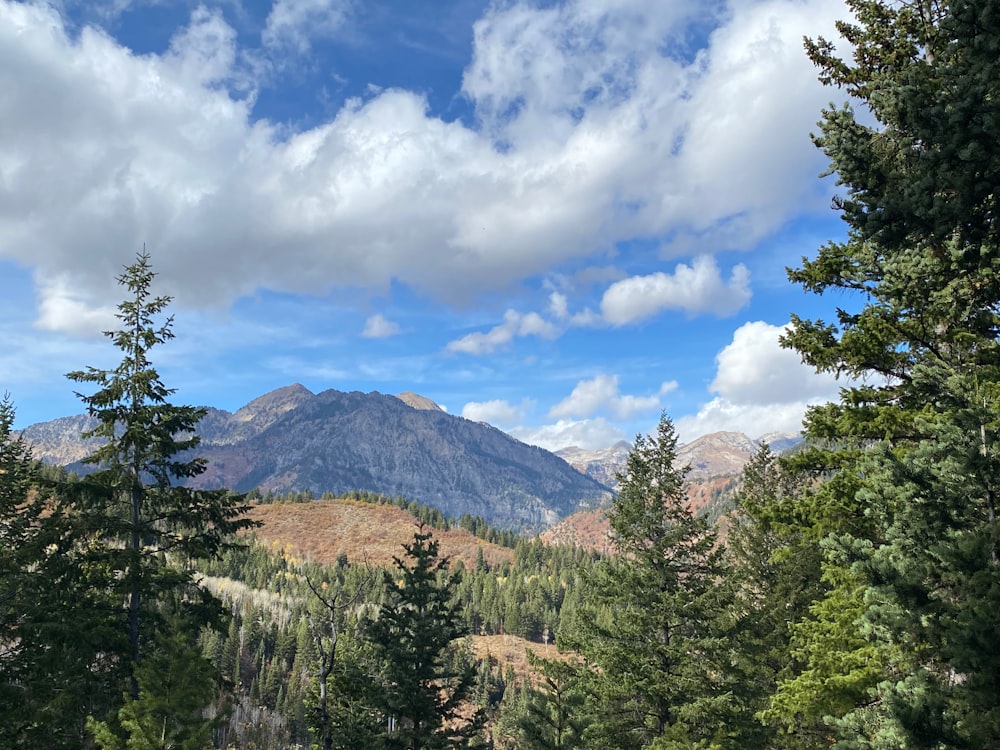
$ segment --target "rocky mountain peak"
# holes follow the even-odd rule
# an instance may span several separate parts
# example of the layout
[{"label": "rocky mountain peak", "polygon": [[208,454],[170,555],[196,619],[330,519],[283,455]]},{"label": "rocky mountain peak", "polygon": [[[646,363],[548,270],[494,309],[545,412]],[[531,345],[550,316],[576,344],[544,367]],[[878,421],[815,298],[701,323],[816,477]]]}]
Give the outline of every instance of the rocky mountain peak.
[{"label": "rocky mountain peak", "polygon": [[[316,495],[357,490],[402,497],[434,506],[449,516],[477,515],[500,527],[538,530],[582,508],[598,506],[610,498],[608,488],[580,473],[549,452],[523,443],[502,432],[447,413],[428,399],[411,393],[409,400],[381,393],[342,392],[331,389],[315,394],[297,383],[261,396],[234,413],[209,408],[197,428],[201,441],[196,453],[207,461],[207,471],[191,480],[191,485],[205,488],[226,487],[239,491],[308,491]],[[88,422],[83,416],[30,426],[25,432],[41,460],[81,468],[74,463],[91,451],[80,440],[80,431]]]},{"label": "rocky mountain peak", "polygon": [[442,408],[432,400],[411,391],[404,391],[395,397],[415,409],[421,410],[438,411],[445,412]]},{"label": "rocky mountain peak", "polygon": [[249,422],[269,416],[279,416],[301,405],[314,397],[313,393],[300,384],[296,383],[291,385],[282,387],[269,392],[253,400],[235,412],[232,417],[235,422]]}]

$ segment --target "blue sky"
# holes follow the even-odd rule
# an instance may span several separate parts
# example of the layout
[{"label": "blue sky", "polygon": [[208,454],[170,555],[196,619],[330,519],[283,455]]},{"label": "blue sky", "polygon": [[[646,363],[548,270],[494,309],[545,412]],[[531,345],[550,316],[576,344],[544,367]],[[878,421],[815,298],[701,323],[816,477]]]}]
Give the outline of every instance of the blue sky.
[{"label": "blue sky", "polygon": [[153,355],[177,402],[235,409],[269,390],[298,381],[312,390],[414,391],[467,418],[485,421],[542,447],[602,447],[652,428],[665,409],[686,439],[725,428],[752,435],[797,430],[806,405],[835,397],[837,385],[776,345],[790,314],[827,317],[846,300],[811,298],[787,282],[784,269],[844,232],[829,202],[837,187],[809,138],[824,106],[842,95],[821,86],[801,47],[803,35],[835,37],[833,21],[848,14],[842,2],[815,0],[488,2],[468,0],[220,0],[64,0],[49,4],[0,1],[0,383],[18,408],[18,427],[82,411],[65,371],[114,365],[116,352],[103,337],[121,295],[113,279],[145,244],[158,275],[158,291],[172,295],[176,338]]}]

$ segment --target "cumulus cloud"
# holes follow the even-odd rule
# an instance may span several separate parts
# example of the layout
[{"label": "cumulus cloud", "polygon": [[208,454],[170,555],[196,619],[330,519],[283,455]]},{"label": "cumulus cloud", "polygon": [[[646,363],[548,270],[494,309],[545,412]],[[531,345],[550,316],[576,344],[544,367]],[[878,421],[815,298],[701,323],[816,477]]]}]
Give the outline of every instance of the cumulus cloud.
[{"label": "cumulus cloud", "polygon": [[387,338],[397,335],[402,332],[400,326],[396,323],[387,319],[382,314],[376,314],[369,317],[366,321],[361,335],[366,338]]},{"label": "cumulus cloud", "polygon": [[702,256],[695,259],[691,266],[681,263],[677,265],[673,274],[660,272],[649,275],[631,277],[612,284],[603,295],[601,309],[604,320],[615,327],[648,318],[665,309],[681,310],[690,315],[709,313],[721,317],[731,315],[746,305],[750,301],[749,270],[742,264],[735,265],[727,282],[722,279],[714,258]]},{"label": "cumulus cloud", "polygon": [[574,420],[559,420],[553,424],[534,427],[519,427],[508,429],[509,434],[524,442],[552,451],[573,447],[589,450],[603,449],[626,438],[625,433],[618,427],[612,424],[602,417],[592,419]]},{"label": "cumulus cloud", "polygon": [[498,427],[507,427],[518,424],[523,421],[526,413],[534,404],[529,401],[525,401],[518,405],[513,405],[504,400],[491,400],[483,402],[469,402],[464,405],[460,416],[473,421],[485,422]]},{"label": "cumulus cloud", "polygon": [[550,418],[588,417],[601,412],[607,413],[617,419],[628,419],[636,414],[661,408],[661,397],[678,387],[675,381],[664,382],[656,394],[646,396],[624,395],[619,392],[618,375],[599,375],[592,379],[581,381],[575,386],[571,394],[549,410],[548,414]]},{"label": "cumulus cloud", "polygon": [[769,432],[797,433],[801,428],[802,417],[808,405],[837,399],[840,384],[832,375],[816,373],[812,368],[802,363],[798,353],[780,347],[778,340],[785,328],[756,321],[746,323],[734,332],[733,339],[716,357],[716,375],[709,387],[716,396],[699,409],[698,413],[677,420],[678,431],[685,441],[709,432],[721,430],[741,431],[755,438]]},{"label": "cumulus cloud", "polygon": [[[389,88],[350,103],[317,127],[291,131],[253,116],[253,82],[240,82],[238,37],[218,12],[198,8],[164,54],[134,54],[92,26],[70,36],[54,6],[0,0],[0,256],[37,269],[41,301],[49,293],[41,280],[59,272],[95,300],[107,297],[110,276],[146,241],[165,285],[182,305],[224,306],[261,288],[311,294],[349,286],[384,292],[395,280],[445,303],[463,303],[564,263],[604,253],[617,242],[639,237],[665,237],[664,254],[672,258],[750,246],[796,213],[829,205],[814,185],[822,160],[805,136],[829,98],[801,50],[802,34],[835,36],[831,20],[844,14],[841,0],[771,0],[732,4],[702,50],[687,49],[688,23],[716,23],[715,8],[697,3],[572,1],[548,8],[518,3],[493,4],[475,27],[473,52],[462,87],[476,111],[475,125],[435,117],[420,94]],[[314,0],[277,0],[264,33],[267,40],[300,48],[312,33],[333,33],[347,4]],[[505,329],[464,345],[477,350],[506,335]]]},{"label": "cumulus cloud", "polygon": [[555,338],[559,332],[555,326],[533,311],[525,314],[509,309],[505,314],[503,322],[486,332],[475,332],[449,342],[446,347],[446,351],[479,355],[488,354],[510,343],[514,338],[532,335],[547,338]]},{"label": "cumulus cloud", "polygon": [[614,282],[603,294],[600,314],[587,308],[571,314],[567,294],[558,291],[550,293],[548,311],[551,321],[536,312],[522,313],[509,309],[502,323],[485,332],[475,332],[448,343],[447,350],[479,356],[489,354],[520,336],[537,335],[547,338],[556,338],[572,328],[627,325],[650,318],[664,310],[680,310],[688,315],[711,314],[721,317],[733,314],[746,305],[750,300],[749,272],[743,264],[734,265],[729,281],[724,281],[713,258],[702,256],[695,259],[691,265],[678,263],[673,274],[661,273],[627,278]]}]

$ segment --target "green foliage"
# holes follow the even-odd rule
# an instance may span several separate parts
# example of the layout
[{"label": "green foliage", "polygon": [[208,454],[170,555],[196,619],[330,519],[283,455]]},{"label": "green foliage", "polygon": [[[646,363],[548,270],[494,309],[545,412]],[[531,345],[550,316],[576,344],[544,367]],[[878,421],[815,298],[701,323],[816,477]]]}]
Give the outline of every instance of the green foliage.
[{"label": "green foliage", "polygon": [[422,528],[415,533],[412,543],[404,545],[406,557],[395,559],[395,570],[385,572],[386,598],[376,619],[368,624],[363,635],[374,647],[379,670],[378,707],[388,723],[389,730],[384,739],[386,748],[466,748],[479,729],[480,717],[477,711],[470,717],[466,712],[475,674],[471,664],[456,664],[450,657],[450,644],[465,633],[459,612],[452,598],[455,577],[439,578],[439,574],[447,574],[448,560],[438,556],[438,542]]},{"label": "green foliage", "polygon": [[727,555],[732,567],[730,575],[736,588],[734,642],[736,649],[734,667],[739,676],[735,690],[763,723],[752,733],[753,724],[747,727],[752,746],[802,748],[821,746],[830,732],[821,721],[827,711],[817,707],[825,702],[824,691],[800,692],[777,707],[779,688],[798,678],[809,665],[794,648],[796,630],[816,599],[821,598],[826,588],[820,580],[822,556],[810,530],[801,521],[809,495],[802,483],[802,475],[781,466],[766,444],[752,457],[743,470],[743,480],[728,518]]},{"label": "green foliage", "polygon": [[560,643],[581,654],[587,666],[587,715],[591,722],[584,735],[587,747],[628,748],[679,743],[726,746],[738,712],[729,686],[728,617],[732,594],[724,579],[725,569],[714,530],[687,508],[684,471],[676,467],[677,439],[672,423],[664,415],[653,438],[638,437],[620,481],[620,494],[608,512],[618,555],[597,564],[586,578],[586,597],[574,632],[561,637]]},{"label": "green foliage", "polygon": [[836,202],[849,231],[847,241],[828,244],[789,276],[811,292],[856,292],[858,311],[838,310],[836,323],[795,319],[785,342],[818,369],[852,376],[838,403],[812,409],[807,433],[822,446],[812,458],[827,465],[828,477],[802,526],[823,532],[828,592],[798,629],[799,653],[823,672],[803,671],[799,682],[814,674],[845,689],[829,707],[845,748],[922,747],[992,747],[1000,743],[1000,662],[988,633],[996,633],[1000,608],[996,490],[999,477],[997,384],[1000,379],[1000,229],[996,219],[1000,149],[996,136],[1000,113],[1000,6],[991,0],[903,3],[850,0],[854,19],[837,27],[854,49],[845,60],[828,40],[809,41],[807,49],[826,82],[843,87],[875,115],[874,125],[848,107],[825,111],[816,140],[847,193]]},{"label": "green foliage", "polygon": [[[85,460],[98,470],[65,490],[73,497],[90,558],[107,567],[107,587],[125,602],[125,626],[129,647],[127,657],[134,664],[128,692],[133,701],[141,697],[137,669],[143,657],[143,645],[158,626],[157,598],[186,587],[192,574],[175,564],[219,554],[235,531],[253,524],[240,516],[247,509],[227,490],[201,491],[178,484],[204,472],[205,461],[188,453],[199,444],[194,430],[205,411],[191,407],[171,405],[168,400],[173,391],[165,387],[150,359],[151,349],[173,338],[171,318],[156,322],[171,299],[152,296],[151,287],[155,275],[144,252],[117,280],[131,295],[117,307],[121,328],[106,333],[124,357],[114,370],[90,368],[69,373],[69,379],[98,386],[96,393],[80,396],[99,424],[83,437],[101,438],[102,444]],[[202,623],[195,620],[191,625],[196,632]]]},{"label": "green foliage", "polygon": [[135,671],[139,687],[139,698],[126,697],[124,704],[118,713],[118,727],[94,720],[88,721],[88,727],[93,733],[98,746],[103,750],[204,750],[211,747],[211,733],[216,720],[204,716],[215,699],[213,666],[202,655],[185,630],[187,623],[175,615],[166,617],[167,626],[156,634],[153,646]]},{"label": "green foliage", "polygon": [[78,517],[47,484],[24,441],[11,435],[15,409],[7,398],[0,402],[0,633],[0,747],[80,748],[85,743],[84,720],[88,714],[108,711],[120,700],[120,667],[104,654],[123,644],[123,638],[107,619],[106,612],[114,606],[105,588],[107,570],[99,561],[89,560],[77,544]]},{"label": "green foliage", "polygon": [[529,663],[541,673],[538,686],[531,685],[527,686],[527,699],[518,718],[519,739],[518,746],[530,750],[559,750],[580,747],[588,720],[583,709],[586,697],[582,687],[583,670],[579,664],[553,659],[541,659],[529,651]]}]

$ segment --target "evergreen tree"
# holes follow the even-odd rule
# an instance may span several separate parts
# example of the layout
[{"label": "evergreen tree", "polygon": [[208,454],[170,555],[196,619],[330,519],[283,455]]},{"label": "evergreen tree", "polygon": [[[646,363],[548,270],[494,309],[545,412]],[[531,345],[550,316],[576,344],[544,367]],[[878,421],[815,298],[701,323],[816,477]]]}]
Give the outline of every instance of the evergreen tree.
[{"label": "evergreen tree", "polygon": [[733,637],[738,649],[739,690],[765,724],[751,744],[756,747],[808,748],[822,746],[830,731],[821,721],[829,698],[813,683],[814,696],[795,701],[792,709],[777,696],[779,683],[787,687],[809,668],[808,660],[797,659],[794,647],[796,628],[825,589],[821,581],[822,552],[801,520],[803,498],[808,496],[797,473],[784,470],[766,443],[753,455],[743,470],[741,486],[735,497],[735,506],[727,518],[727,554],[732,566],[731,576],[737,588],[735,610],[738,622]]},{"label": "evergreen tree", "polygon": [[447,574],[449,559],[438,556],[439,543],[421,526],[410,543],[404,545],[406,556],[394,558],[395,570],[385,572],[386,598],[376,619],[367,626],[367,638],[375,648],[381,681],[378,705],[386,722],[385,747],[390,749],[425,750],[468,747],[479,729],[480,713],[469,704],[476,672],[470,663],[455,665],[450,653],[451,643],[465,634],[457,604],[451,599],[456,581]]},{"label": "evergreen tree", "polygon": [[214,599],[194,585],[188,560],[218,555],[234,532],[253,523],[240,517],[247,508],[227,490],[195,490],[180,484],[203,473],[207,462],[190,454],[199,442],[194,429],[206,411],[187,406],[173,406],[168,400],[173,391],[164,386],[150,359],[150,350],[172,338],[172,318],[157,322],[171,298],[151,295],[154,275],[144,252],[117,279],[131,295],[117,307],[121,329],[105,333],[124,356],[118,366],[110,370],[90,368],[68,374],[69,379],[98,386],[93,395],[79,395],[98,424],[83,437],[100,439],[101,444],[85,461],[96,466],[96,471],[66,490],[71,499],[81,548],[85,548],[89,564],[101,567],[105,574],[102,587],[124,604],[120,622],[127,645],[122,654],[129,674],[127,693],[132,703],[141,699],[140,664],[162,622],[160,604],[175,594],[184,594],[183,611],[192,642],[204,623],[218,619],[220,612]]},{"label": "evergreen tree", "polygon": [[8,397],[0,401],[0,634],[0,747],[81,748],[85,743],[84,718],[90,714],[103,715],[119,702],[121,673],[114,660],[106,656],[124,641],[110,625],[106,615],[113,605],[105,590],[106,568],[83,557],[77,542],[78,523],[58,492],[65,480],[45,481],[24,440],[11,435],[15,413]]},{"label": "evergreen tree", "polygon": [[664,414],[653,437],[638,436],[620,480],[620,492],[608,514],[617,554],[594,567],[585,582],[587,589],[574,633],[559,643],[581,654],[589,668],[587,711],[592,722],[584,734],[588,748],[619,748],[693,746],[700,742],[726,747],[735,711],[728,682],[731,661],[726,638],[731,600],[715,532],[703,518],[696,517],[686,505],[685,469],[677,469],[677,437],[671,422]]},{"label": "evergreen tree", "polygon": [[[866,648],[877,648],[882,674],[858,707],[839,721],[844,747],[978,748],[1000,746],[1000,658],[994,635],[1000,627],[1000,534],[995,513],[1000,461],[996,447],[1000,429],[1000,222],[996,221],[1000,164],[1000,5],[992,0],[929,0],[913,3],[848,0],[855,19],[837,27],[853,48],[849,59],[840,58],[831,42],[821,39],[806,45],[825,82],[841,86],[866,107],[862,118],[849,107],[826,110],[816,140],[847,192],[835,203],[848,227],[847,241],[828,244],[789,276],[812,292],[856,292],[859,311],[839,310],[836,323],[795,319],[785,342],[816,368],[853,377],[838,403],[812,409],[806,422],[809,435],[834,447],[827,454],[840,490],[829,494],[833,506],[851,510],[842,528],[826,535],[827,561],[840,569],[838,591],[851,596],[820,614],[818,632],[841,634],[830,643],[805,644],[821,655],[837,650],[847,669]],[[844,622],[845,604],[858,614]]]},{"label": "evergreen tree", "polygon": [[219,720],[206,718],[205,710],[213,701],[216,672],[186,631],[188,624],[175,613],[166,617],[166,627],[158,631],[153,638],[153,644],[135,671],[140,690],[138,698],[127,697],[117,716],[125,737],[119,736],[119,730],[106,722],[90,721],[89,726],[101,750],[203,750],[211,746],[212,729]]},{"label": "evergreen tree", "polygon": [[540,672],[539,685],[526,685],[527,697],[523,710],[518,719],[519,746],[527,750],[567,750],[581,746],[583,732],[588,722],[583,709],[585,697],[581,684],[582,671],[578,665],[556,659],[542,659],[528,651],[529,664]]},{"label": "evergreen tree", "polygon": [[366,581],[349,596],[341,578],[331,576],[331,580],[316,584],[306,576],[306,583],[312,595],[306,615],[316,652],[310,698],[312,713],[311,727],[321,750],[356,747],[359,742],[377,732],[377,722],[366,698],[369,686],[363,676],[363,663],[348,632],[346,639],[344,632],[348,610],[356,606],[367,593],[370,580]]}]

